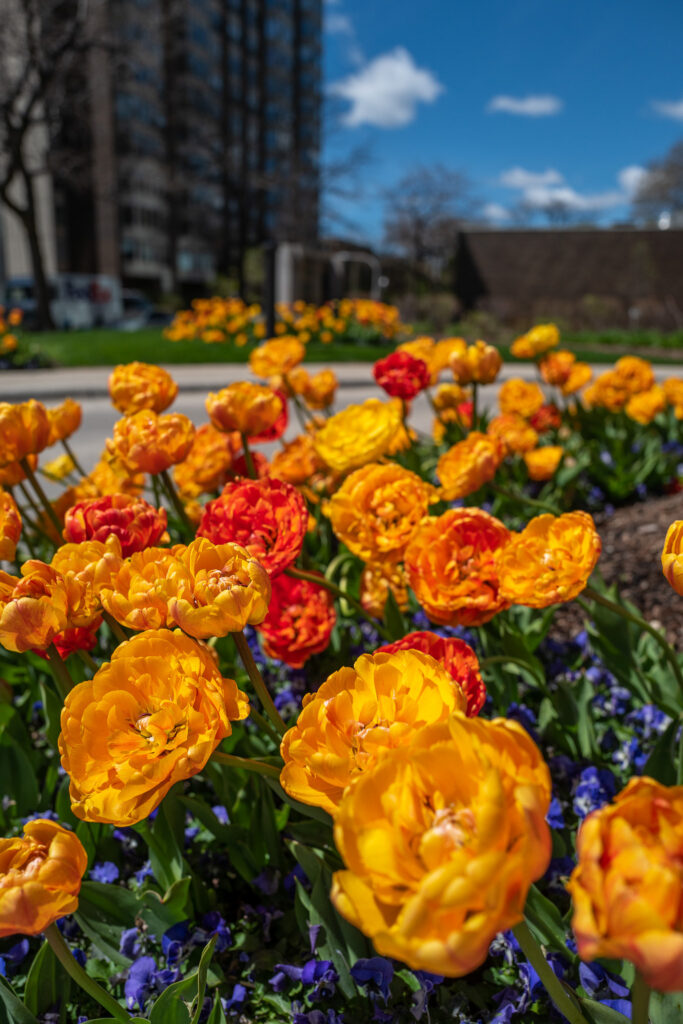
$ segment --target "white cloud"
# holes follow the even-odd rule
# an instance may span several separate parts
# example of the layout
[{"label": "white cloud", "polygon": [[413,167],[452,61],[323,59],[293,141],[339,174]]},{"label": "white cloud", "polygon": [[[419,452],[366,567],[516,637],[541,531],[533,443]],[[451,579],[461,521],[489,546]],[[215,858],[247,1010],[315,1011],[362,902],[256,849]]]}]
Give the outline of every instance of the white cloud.
[{"label": "white cloud", "polygon": [[486,220],[496,222],[506,221],[510,219],[510,213],[507,208],[500,204],[495,202],[492,202],[485,205],[482,209],[482,214]]},{"label": "white cloud", "polygon": [[643,167],[638,165],[631,165],[624,168],[618,173],[617,178],[622,190],[627,194],[629,198],[635,194],[644,181],[649,172]]},{"label": "white cloud", "polygon": [[655,112],[661,116],[678,121],[683,121],[683,99],[676,101],[652,101],[652,107]]},{"label": "white cloud", "polygon": [[556,96],[544,94],[515,97],[508,95],[497,95],[490,100],[486,108],[488,112],[503,112],[520,116],[532,117],[551,116],[559,113],[563,106],[563,101]]},{"label": "white cloud", "polygon": [[431,103],[444,91],[443,87],[431,71],[417,66],[411,54],[404,47],[397,47],[391,51],[374,58],[358,71],[329,85],[329,93],[351,102],[351,107],[342,119],[345,126],[354,127],[366,124],[384,128],[396,128],[408,124],[415,118],[417,103]]},{"label": "white cloud", "polygon": [[564,182],[563,176],[556,170],[550,169],[540,172],[529,171],[521,167],[513,167],[501,174],[500,183],[506,187],[516,189],[525,189],[540,186],[550,186],[559,185]]},{"label": "white cloud", "polygon": [[583,194],[568,186],[536,186],[523,191],[523,200],[527,205],[540,209],[546,209],[558,205],[577,212],[594,212],[603,211],[620,205],[628,201],[626,196],[623,192],[614,190],[590,194]]},{"label": "white cloud", "polygon": [[351,21],[347,15],[339,12],[332,11],[325,14],[324,25],[324,30],[329,34],[335,34],[354,35],[354,30]]}]

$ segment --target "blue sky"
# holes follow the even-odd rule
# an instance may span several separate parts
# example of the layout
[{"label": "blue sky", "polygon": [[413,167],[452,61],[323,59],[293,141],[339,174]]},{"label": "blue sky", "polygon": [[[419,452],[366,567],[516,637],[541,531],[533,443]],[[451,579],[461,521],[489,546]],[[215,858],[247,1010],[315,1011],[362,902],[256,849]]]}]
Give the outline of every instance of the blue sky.
[{"label": "blue sky", "polygon": [[473,181],[485,215],[495,224],[512,223],[507,212],[522,200],[537,210],[556,197],[577,213],[607,224],[627,218],[630,195],[648,161],[661,156],[683,136],[683,5],[676,0],[510,0],[325,0],[325,82],[336,116],[328,118],[325,153],[332,160],[360,144],[368,144],[372,158],[363,170],[364,192],[355,199],[338,205],[370,243],[382,240],[382,192],[417,164],[440,163],[466,172]]}]

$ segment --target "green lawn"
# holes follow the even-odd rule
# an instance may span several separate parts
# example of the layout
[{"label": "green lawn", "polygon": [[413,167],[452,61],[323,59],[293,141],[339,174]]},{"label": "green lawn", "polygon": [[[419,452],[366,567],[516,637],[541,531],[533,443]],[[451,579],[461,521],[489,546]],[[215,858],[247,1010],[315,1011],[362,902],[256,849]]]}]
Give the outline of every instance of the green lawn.
[{"label": "green lawn", "polygon": [[[106,329],[78,332],[26,333],[21,340],[20,351],[25,356],[39,355],[49,364],[61,366],[110,366],[135,360],[153,363],[181,364],[211,362],[244,363],[248,358],[250,348],[239,349],[228,345],[211,345],[200,342],[171,342],[166,340],[158,328],[147,328],[132,333]],[[563,336],[562,345],[576,352],[578,357],[589,362],[610,362],[626,351],[649,358],[656,362],[683,365],[683,332],[667,335],[657,332],[589,331],[568,333]],[[307,362],[336,363],[354,361],[372,362],[392,350],[392,346],[374,346],[332,343],[327,345],[311,343],[307,348]],[[500,345],[506,362],[511,360],[508,346]]]},{"label": "green lawn", "polygon": [[[147,328],[137,331],[125,332],[108,329],[65,332],[25,333],[21,342],[21,351],[27,356],[40,355],[53,364],[61,366],[89,366],[100,365],[111,366],[136,360],[153,363],[182,364],[212,362],[243,363],[247,361],[251,349],[218,344],[211,345],[200,342],[172,342],[165,339],[158,328]],[[331,344],[310,344],[307,348],[307,362],[345,362],[357,360],[372,362],[390,350],[390,347]]]}]

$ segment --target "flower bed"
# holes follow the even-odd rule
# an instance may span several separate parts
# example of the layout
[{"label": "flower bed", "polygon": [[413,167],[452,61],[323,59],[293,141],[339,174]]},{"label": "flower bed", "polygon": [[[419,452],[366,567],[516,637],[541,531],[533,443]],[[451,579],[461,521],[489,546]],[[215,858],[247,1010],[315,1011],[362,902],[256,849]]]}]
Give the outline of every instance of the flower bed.
[{"label": "flower bed", "polygon": [[[682,380],[656,385],[647,362],[627,358],[599,380],[559,348],[556,330],[543,324],[514,344],[539,362],[539,382],[507,381],[494,418],[480,414],[479,388],[495,380],[502,360],[492,346],[422,338],[404,344],[374,365],[379,397],[334,413],[335,375],[306,371],[302,338],[285,334],[255,347],[249,362],[254,377],[208,395],[203,426],[169,410],[179,389],[166,371],[140,363],[117,367],[109,378],[112,402],[121,415],[99,463],[85,474],[68,442],[82,422],[78,403],[0,405],[0,554],[10,570],[0,573],[0,820],[0,1019],[22,1022],[151,1020],[154,1024],[244,1022],[459,1021],[463,1024],[569,1020],[571,1024],[666,1023],[680,1019],[683,995],[683,663],[663,634],[604,582],[600,572],[601,537],[590,512],[680,486]],[[683,600],[683,519],[661,534],[662,567],[674,603]],[[425,391],[434,406],[433,438],[418,436],[410,425],[410,402]],[[572,635],[559,636],[552,623],[569,607],[583,617]],[[65,487],[51,503],[41,486],[41,472]],[[301,433],[284,441],[290,416],[300,420]],[[45,460],[42,453],[59,442],[64,454]]]}]

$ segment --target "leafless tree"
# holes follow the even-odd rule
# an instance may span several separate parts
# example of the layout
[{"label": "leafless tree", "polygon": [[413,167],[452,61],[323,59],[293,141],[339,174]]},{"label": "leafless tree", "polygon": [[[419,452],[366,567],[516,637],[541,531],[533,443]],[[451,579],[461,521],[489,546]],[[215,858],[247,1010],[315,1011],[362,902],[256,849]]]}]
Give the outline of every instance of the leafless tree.
[{"label": "leafless tree", "polygon": [[384,231],[386,245],[404,255],[416,270],[434,261],[440,266],[451,255],[456,234],[463,223],[472,220],[478,204],[470,180],[463,172],[438,165],[416,167],[385,193],[385,208]]},{"label": "leafless tree", "polygon": [[633,200],[633,214],[638,221],[653,222],[663,213],[680,214],[683,209],[683,140],[673,145],[665,156],[648,164],[646,168],[647,172],[636,191]]},{"label": "leafless tree", "polygon": [[0,64],[0,199],[19,219],[25,231],[31,257],[38,316],[42,327],[52,326],[43,252],[39,235],[36,185],[37,179],[51,171],[59,150],[52,152],[51,143],[59,133],[59,127],[69,115],[69,103],[73,82],[89,42],[89,15],[92,4],[102,0],[4,0],[0,25],[0,52],[4,55]]}]

